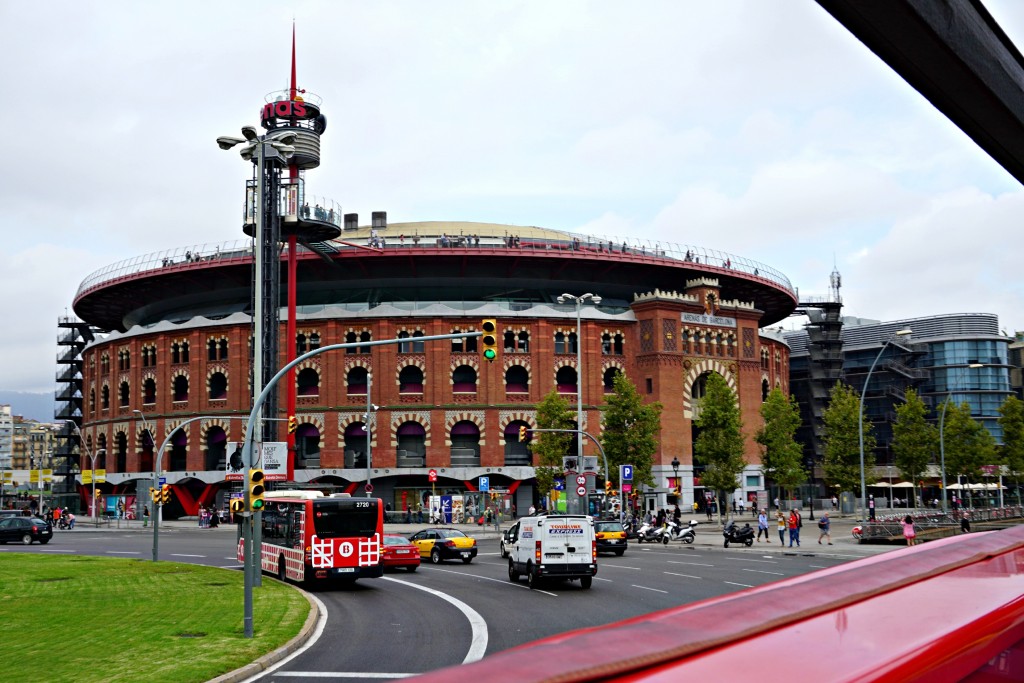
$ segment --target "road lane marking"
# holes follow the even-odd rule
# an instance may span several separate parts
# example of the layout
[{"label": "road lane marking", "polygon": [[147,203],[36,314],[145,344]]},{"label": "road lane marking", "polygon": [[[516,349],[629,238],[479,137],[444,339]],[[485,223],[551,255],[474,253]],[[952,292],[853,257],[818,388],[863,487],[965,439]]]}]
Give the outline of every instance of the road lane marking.
[{"label": "road lane marking", "polygon": [[601,563],[600,566],[602,567],[606,567],[623,569],[636,570],[642,569],[638,567],[634,567]]},{"label": "road lane marking", "polygon": [[781,572],[775,572],[762,570],[750,569],[745,568],[741,570],[743,571],[774,575],[780,576],[784,576],[785,574]]},{"label": "road lane marking", "polygon": [[[377,673],[359,672],[322,672],[300,671],[290,671],[275,673],[275,677],[325,678],[347,678],[370,679],[381,679],[408,678],[421,675],[427,672],[413,673],[385,673],[381,672]],[[260,679],[247,679],[251,681]]]},{"label": "road lane marking", "polygon": [[697,579],[702,579],[703,577],[696,576],[664,571],[663,573],[675,576]]},{"label": "road lane marking", "polygon": [[173,553],[169,555],[172,557],[180,557],[201,558],[205,558],[205,555],[188,554]]},{"label": "road lane marking", "polygon": [[[482,576],[462,571],[447,570],[435,567],[431,567],[432,571],[438,571],[485,580],[493,581],[505,585],[528,589],[529,587],[518,582],[513,582],[503,579],[497,579],[490,577]],[[533,588],[533,592],[541,593],[555,597],[559,596],[554,593]]]},{"label": "road lane marking", "polygon": [[78,550],[71,549],[57,548],[45,549],[41,548],[38,552],[49,553],[74,553]]},{"label": "road lane marking", "polygon": [[752,585],[746,584],[727,581],[723,582],[730,585],[733,585],[743,587],[753,587]]},{"label": "road lane marking", "polygon": [[739,562],[748,562],[771,563],[776,564],[779,562],[776,560],[770,560],[758,559],[744,558],[730,557],[729,559]]},{"label": "road lane marking", "polygon": [[134,551],[106,551],[106,554],[111,554],[132,555],[140,555],[142,552]]},{"label": "road lane marking", "polygon": [[811,568],[820,568],[822,569],[827,568],[829,567],[818,565],[809,565],[811,564],[807,565]]},{"label": "road lane marking", "polygon": [[667,594],[669,592],[663,590],[651,588],[649,587],[637,585],[633,584],[632,587],[638,588],[651,591]]},{"label": "road lane marking", "polygon": [[[327,624],[328,614],[326,606],[318,597],[308,592],[303,592],[305,597],[316,604],[319,611],[319,617],[313,632],[307,641],[290,654],[249,678],[245,679],[242,683],[252,683],[263,678],[301,655],[318,642]],[[305,672],[301,675],[307,677],[322,677],[316,672]],[[278,676],[300,675],[286,672],[279,672]],[[364,677],[374,677],[368,674]]]},{"label": "road lane marking", "polygon": [[482,616],[465,603],[452,596],[437,590],[406,581],[389,577],[381,577],[384,581],[389,581],[426,592],[450,603],[462,612],[469,622],[472,630],[472,637],[470,647],[462,663],[466,664],[482,659],[486,651],[488,640],[487,624]]},{"label": "road lane marking", "polygon": [[613,580],[604,578],[597,577],[593,577],[593,580],[597,581],[612,582],[613,582]]},{"label": "road lane marking", "polygon": [[716,565],[710,564],[687,562],[675,561],[669,560],[668,563],[673,564],[689,565],[696,566],[713,567]]}]

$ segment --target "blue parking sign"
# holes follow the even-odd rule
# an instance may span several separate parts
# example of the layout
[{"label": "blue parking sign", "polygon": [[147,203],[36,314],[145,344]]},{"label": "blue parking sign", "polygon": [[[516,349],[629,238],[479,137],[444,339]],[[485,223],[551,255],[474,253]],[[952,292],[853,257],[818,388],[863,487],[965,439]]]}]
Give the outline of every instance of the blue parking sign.
[{"label": "blue parking sign", "polygon": [[482,492],[489,492],[489,477],[480,476],[479,481],[479,490]]},{"label": "blue parking sign", "polygon": [[632,481],[633,477],[633,467],[631,464],[621,465],[621,477],[622,481]]}]

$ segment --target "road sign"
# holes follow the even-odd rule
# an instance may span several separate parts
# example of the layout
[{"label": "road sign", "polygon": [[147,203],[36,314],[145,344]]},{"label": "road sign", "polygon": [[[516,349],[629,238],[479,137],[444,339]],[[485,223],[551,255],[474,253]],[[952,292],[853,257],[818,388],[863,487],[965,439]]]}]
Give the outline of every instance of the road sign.
[{"label": "road sign", "polygon": [[620,466],[620,477],[622,481],[632,481],[633,477],[633,466],[630,464],[625,464]]},{"label": "road sign", "polygon": [[161,487],[167,483],[166,477],[159,477],[158,482]]},{"label": "road sign", "polygon": [[438,477],[437,469],[429,469],[428,472],[428,482],[436,482]]},{"label": "road sign", "polygon": [[560,491],[565,490],[565,482],[564,478],[558,477],[560,478],[555,478],[554,483],[554,489]]},{"label": "road sign", "polygon": [[366,492],[368,493],[372,493],[373,491],[373,487],[372,483],[367,482],[364,487]]},{"label": "road sign", "polygon": [[489,486],[489,477],[480,476],[479,481],[479,490],[482,492],[488,492],[490,487]]},{"label": "road sign", "polygon": [[621,485],[621,489],[623,493],[628,493],[632,491],[632,484],[630,483],[622,483]]},{"label": "road sign", "polygon": [[585,485],[586,483],[586,479],[585,475],[578,475],[576,478],[576,483],[579,485]]},{"label": "road sign", "polygon": [[579,496],[583,496],[587,494],[587,491],[585,486],[578,486],[576,490],[577,495]]}]

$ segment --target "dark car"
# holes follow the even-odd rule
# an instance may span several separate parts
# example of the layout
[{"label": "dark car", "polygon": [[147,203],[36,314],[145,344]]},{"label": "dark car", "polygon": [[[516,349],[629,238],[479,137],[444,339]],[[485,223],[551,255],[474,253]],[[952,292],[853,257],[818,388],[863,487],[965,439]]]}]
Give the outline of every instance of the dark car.
[{"label": "dark car", "polygon": [[0,520],[0,543],[19,542],[28,545],[35,541],[44,544],[49,542],[53,534],[51,525],[42,519],[30,517],[7,517]]},{"label": "dark car", "polygon": [[14,509],[4,509],[0,511],[0,519],[11,517],[25,517],[29,516],[22,510]]},{"label": "dark car", "polygon": [[623,526],[619,521],[601,520],[595,520],[594,524],[596,540],[596,549],[598,553],[605,552],[614,552],[617,556],[622,556],[628,547],[628,542],[626,536],[626,532]]},{"label": "dark car", "polygon": [[408,539],[419,549],[419,553],[422,558],[429,558],[433,564],[437,564],[446,559],[460,559],[464,563],[470,563],[477,554],[478,550],[475,540],[462,532],[455,529],[442,527],[421,530]]}]

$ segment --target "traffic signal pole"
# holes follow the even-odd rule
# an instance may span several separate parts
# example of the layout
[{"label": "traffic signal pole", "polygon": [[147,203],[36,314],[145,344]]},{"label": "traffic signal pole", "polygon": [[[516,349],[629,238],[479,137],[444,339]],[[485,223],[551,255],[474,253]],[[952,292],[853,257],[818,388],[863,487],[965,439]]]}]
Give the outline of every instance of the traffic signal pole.
[{"label": "traffic signal pole", "polygon": [[[588,437],[595,445],[598,449],[602,457],[604,465],[605,482],[610,481],[610,471],[608,465],[607,457],[603,448],[599,441],[591,434],[581,429],[532,429],[528,431],[535,432],[568,433],[577,434]],[[568,497],[568,488],[567,495]]]}]

